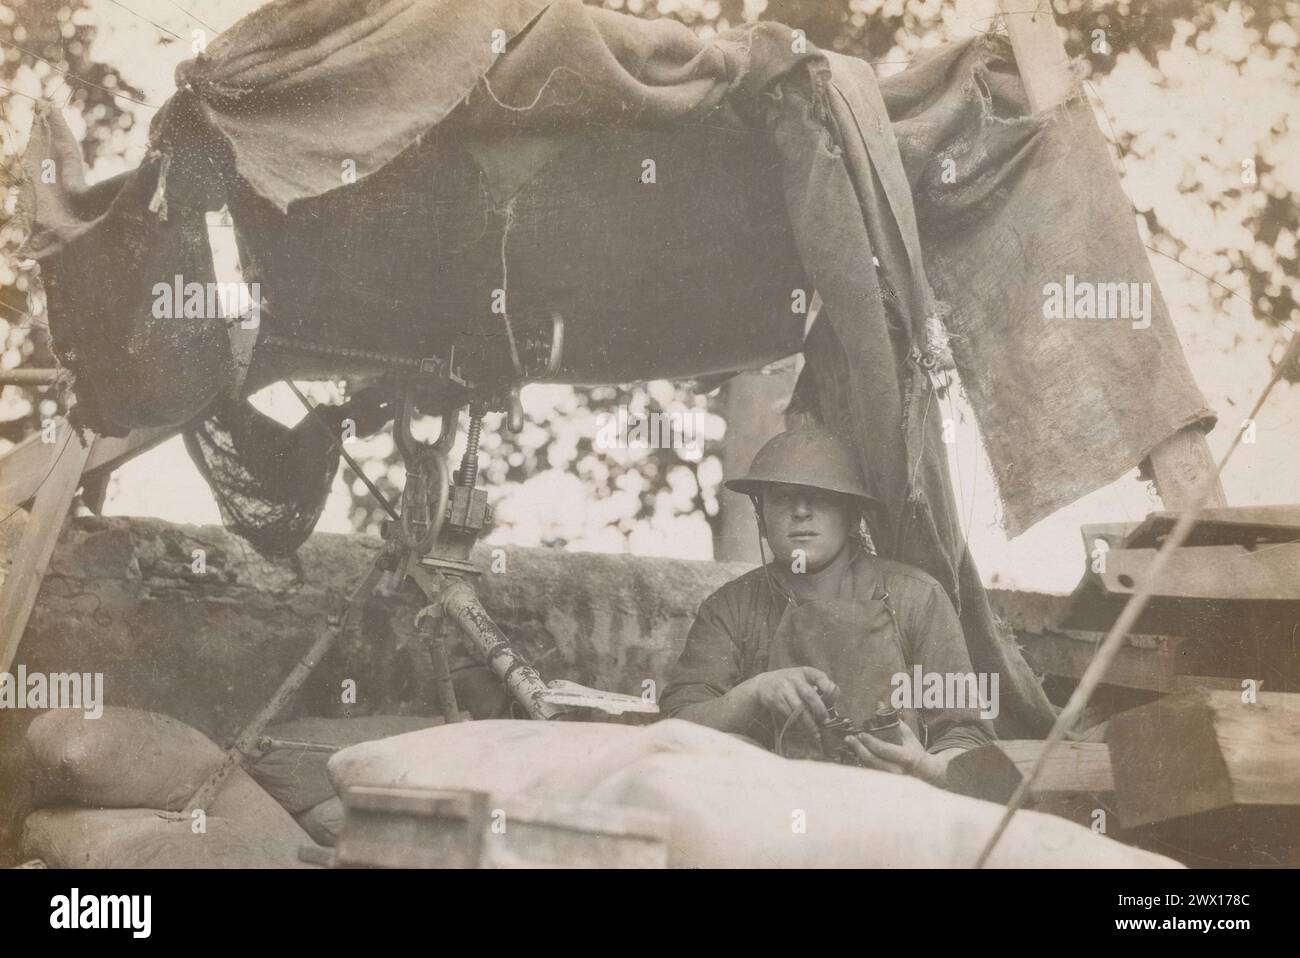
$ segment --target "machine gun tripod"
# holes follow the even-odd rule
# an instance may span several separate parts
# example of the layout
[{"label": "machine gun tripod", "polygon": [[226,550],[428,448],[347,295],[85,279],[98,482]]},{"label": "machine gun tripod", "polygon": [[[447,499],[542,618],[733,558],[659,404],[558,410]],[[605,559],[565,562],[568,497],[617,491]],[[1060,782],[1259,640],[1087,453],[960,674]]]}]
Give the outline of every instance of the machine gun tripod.
[{"label": "machine gun tripod", "polygon": [[[402,496],[399,521],[385,523],[386,546],[377,561],[387,575],[387,588],[398,588],[409,577],[429,600],[416,614],[416,625],[431,657],[440,712],[448,723],[462,720],[450,674],[447,651],[448,626],[453,623],[531,719],[559,719],[580,710],[593,709],[610,715],[628,712],[657,712],[657,707],[634,696],[599,691],[564,681],[546,682],[511,645],[479,601],[469,579],[480,571],[469,559],[473,545],[492,524],[492,510],[487,501],[487,490],[478,486],[478,450],[487,403],[477,396],[468,403],[469,422],[464,453],[455,475],[449,475],[447,456],[455,437],[458,414],[444,416],[442,432],[434,443],[417,441],[410,431],[415,409],[414,395],[408,390],[394,425],[395,444],[407,468],[407,480]],[[517,394],[511,394],[511,405],[517,404]]]}]

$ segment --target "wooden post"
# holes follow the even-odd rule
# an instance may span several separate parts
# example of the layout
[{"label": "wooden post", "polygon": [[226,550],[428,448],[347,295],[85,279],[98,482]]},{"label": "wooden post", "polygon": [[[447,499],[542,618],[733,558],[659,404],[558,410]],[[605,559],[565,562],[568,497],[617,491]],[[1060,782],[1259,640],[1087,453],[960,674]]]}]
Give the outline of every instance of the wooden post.
[{"label": "wooden post", "polygon": [[[1005,19],[1013,51],[1032,111],[1038,112],[1055,107],[1067,97],[1074,84],[1068,58],[1053,16],[1050,0],[997,0],[998,11]],[[1150,453],[1151,472],[1162,500],[1169,509],[1177,511],[1189,505],[1198,486],[1217,467],[1203,433],[1195,427],[1186,427],[1165,440]],[[1221,484],[1217,483],[1203,506],[1213,508],[1227,505]]]},{"label": "wooden post", "polygon": [[0,672],[8,672],[18,650],[52,554],[73,499],[86,474],[97,469],[105,477],[116,465],[173,436],[178,430],[170,428],[137,429],[124,438],[100,438],[88,432],[84,444],[66,418],[58,418],[56,434],[65,436],[64,443],[56,445],[42,442],[38,433],[28,437],[0,457],[0,508],[6,516],[35,496],[28,522],[21,535],[8,573],[0,587]]},{"label": "wooden post", "polygon": [[[1218,467],[1210,451],[1203,432],[1194,427],[1187,427],[1173,435],[1152,450],[1150,456],[1151,472],[1163,503],[1172,511],[1179,511],[1189,503],[1203,480]],[[1216,481],[1210,495],[1203,504],[1205,508],[1222,508],[1228,505],[1221,481]]]},{"label": "wooden post", "polygon": [[59,372],[55,369],[41,369],[21,368],[0,371],[0,385],[14,385],[28,387],[44,387],[54,385],[58,380]]},{"label": "wooden post", "polygon": [[1065,48],[1057,29],[1049,0],[998,0],[998,11],[1005,18],[1014,55],[1028,98],[1031,111],[1037,113],[1054,107],[1065,100],[1072,88],[1074,80]]},{"label": "wooden post", "polygon": [[65,438],[45,481],[40,484],[27,524],[22,532],[13,562],[0,590],[0,673],[10,671],[68,510],[75,496],[90,449],[66,422],[63,427]]},{"label": "wooden post", "polygon": [[[759,448],[769,439],[785,429],[783,412],[790,399],[796,376],[793,362],[766,373],[761,370],[741,372],[724,386],[727,428],[723,453],[724,476],[729,479],[744,475]],[[720,527],[714,542],[714,560],[758,561],[758,541],[752,506],[746,496],[723,489],[719,491]]]}]

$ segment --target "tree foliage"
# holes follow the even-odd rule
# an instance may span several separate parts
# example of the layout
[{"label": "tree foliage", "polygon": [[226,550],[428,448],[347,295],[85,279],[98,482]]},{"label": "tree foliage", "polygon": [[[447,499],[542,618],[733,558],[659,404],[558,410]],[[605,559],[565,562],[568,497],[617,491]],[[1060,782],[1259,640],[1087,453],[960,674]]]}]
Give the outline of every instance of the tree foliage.
[{"label": "tree foliage", "polygon": [[[91,54],[96,29],[82,2],[51,3],[46,0],[7,0],[0,4],[0,102],[0,138],[3,142],[3,164],[0,168],[0,189],[4,190],[0,228],[0,336],[4,337],[0,366],[53,367],[39,286],[16,254],[26,231],[15,215],[21,178],[18,166],[19,144],[25,140],[36,104],[63,111],[84,124],[83,155],[88,167],[107,154],[121,153],[126,135],[138,120],[125,97],[141,100],[141,93],[123,80],[116,66],[96,61]],[[31,390],[6,386],[0,405],[0,439],[15,442],[39,428],[41,419],[64,410],[58,390]]]}]

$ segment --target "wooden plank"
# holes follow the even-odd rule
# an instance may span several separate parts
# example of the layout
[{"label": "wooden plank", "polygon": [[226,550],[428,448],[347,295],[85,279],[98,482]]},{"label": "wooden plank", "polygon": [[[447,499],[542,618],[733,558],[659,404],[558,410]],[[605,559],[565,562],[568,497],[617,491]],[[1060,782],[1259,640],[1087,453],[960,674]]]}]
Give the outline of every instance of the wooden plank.
[{"label": "wooden plank", "polygon": [[1242,692],[1201,689],[1169,696],[1111,718],[1107,732],[1119,816],[1125,829],[1234,807],[1255,806],[1300,807],[1300,693],[1258,693],[1254,705],[1242,702]]},{"label": "wooden plank", "polygon": [[[1127,688],[1166,693],[1201,687],[1240,689],[1239,674],[1223,677],[1200,674],[1184,674],[1178,670],[1185,659],[1179,648],[1185,640],[1174,637],[1159,637],[1157,646],[1145,648],[1134,646],[1131,635],[1129,644],[1120,651],[1104,678],[1105,684]],[[1017,638],[1026,659],[1035,672],[1078,680],[1094,657],[1103,633],[1091,633],[1092,641],[1084,640],[1084,633],[1070,634],[1052,631],[1043,633],[1017,633]]]},{"label": "wooden plank", "polygon": [[1096,540],[1102,540],[1111,549],[1124,548],[1126,542],[1140,527],[1141,523],[1126,522],[1122,523],[1095,523],[1082,525],[1080,529],[1084,545],[1085,561],[1090,564]]},{"label": "wooden plank", "polygon": [[[1300,676],[1291,642],[1293,615],[1288,622],[1287,603],[1191,602],[1180,599],[1159,599],[1139,620],[1105,678],[1106,684],[1130,689],[1166,693],[1194,687],[1239,688],[1240,677],[1270,675],[1269,690],[1284,690]],[[1095,576],[1089,575],[1071,596],[995,589],[989,590],[990,605],[1000,619],[1012,628],[1028,662],[1037,673],[1077,680],[1094,656],[1097,647],[1128,595],[1102,595]]]},{"label": "wooden plank", "polygon": [[29,519],[20,537],[14,560],[0,590],[0,672],[10,671],[61,529],[78,487],[90,449],[72,429],[65,424],[62,443],[57,446],[57,458],[46,479],[37,492]]},{"label": "wooden plank", "polygon": [[[1300,504],[1203,509],[1184,545],[1191,546],[1270,543],[1300,541]],[[1124,548],[1158,548],[1177,520],[1178,513],[1162,511],[1150,514],[1125,540]]]},{"label": "wooden plank", "polygon": [[[1039,795],[1058,792],[1072,792],[1107,793],[1113,791],[1114,785],[1107,745],[1103,742],[1064,742],[1049,755],[1048,762],[1034,787],[1034,794]],[[1045,744],[1039,740],[1005,740],[997,744],[1023,774],[1028,774]]]},{"label": "wooden plank", "polygon": [[416,868],[476,868],[480,862],[484,837],[489,826],[489,795],[485,792],[468,790],[353,786],[343,791],[344,820],[336,847],[335,862],[341,867]]},{"label": "wooden plank", "polygon": [[[0,456],[0,509],[5,515],[29,500],[50,471],[53,462],[61,447],[61,442],[43,443],[39,434],[32,434]],[[128,436],[120,438],[95,437],[85,464],[84,471],[111,470],[180,432],[178,427],[153,427],[132,431]],[[60,416],[56,421],[56,434],[62,437],[71,426]]]},{"label": "wooden plank", "polygon": [[[1114,803],[1114,787],[1108,748],[1104,742],[1061,742],[1049,753],[1043,770],[1027,798],[1027,807],[1059,816],[1089,827],[1100,824],[1103,829],[1114,830],[1105,817]],[[1003,740],[961,754],[952,759],[948,768],[948,786],[951,791],[1004,804],[1027,776],[1043,750],[1045,742],[1038,740]]]},{"label": "wooden plank", "polygon": [[[1025,88],[1031,110],[1036,113],[1053,108],[1063,102],[1075,87],[1075,80],[1066,51],[1053,15],[1050,0],[998,0],[998,11],[1004,17],[1016,62]],[[1150,452],[1151,472],[1162,500],[1169,509],[1179,510],[1190,507],[1203,481],[1214,473],[1216,466],[1202,430],[1190,425],[1167,438]],[[1221,483],[1215,478],[1204,506],[1227,506]]]},{"label": "wooden plank", "polygon": [[1074,76],[1048,0],[998,0],[998,11],[1005,19],[1016,62],[1026,90],[1031,110],[1036,113],[1053,108],[1065,100],[1073,88]]},{"label": "wooden plank", "polygon": [[[1273,544],[1254,550],[1239,546],[1182,547],[1170,556],[1153,595],[1158,598],[1210,601],[1253,601],[1300,602],[1300,542]],[[1157,549],[1125,549],[1108,552],[1104,572],[1092,574],[1107,595],[1128,596],[1141,589]]]},{"label": "wooden plank", "polygon": [[594,803],[575,805],[559,802],[512,798],[504,809],[506,829],[485,833],[481,868],[667,868],[671,835],[671,817],[662,811]]}]

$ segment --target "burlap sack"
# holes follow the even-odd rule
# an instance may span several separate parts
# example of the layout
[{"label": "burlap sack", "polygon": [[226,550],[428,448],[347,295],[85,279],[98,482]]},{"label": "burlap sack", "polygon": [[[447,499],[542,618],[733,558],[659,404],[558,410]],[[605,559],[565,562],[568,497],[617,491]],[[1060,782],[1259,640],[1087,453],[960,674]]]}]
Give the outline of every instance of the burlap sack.
[{"label": "burlap sack", "polygon": [[[336,796],[325,767],[331,753],[304,748],[286,747],[272,749],[250,766],[249,771],[255,781],[291,813],[298,815]],[[442,723],[442,718],[377,715],[342,719],[311,717],[297,719],[268,727],[265,733],[271,738],[285,741],[344,747],[427,728]]]},{"label": "burlap sack", "polygon": [[319,844],[328,847],[333,847],[336,843],[342,827],[343,813],[343,805],[340,798],[333,797],[296,816],[297,823]]},{"label": "burlap sack", "polygon": [[[57,815],[67,815],[69,834],[58,837],[55,847],[61,856],[116,860],[124,854],[118,845],[140,835],[153,835],[147,828],[160,828],[168,834],[145,842],[146,853],[188,861],[199,853],[175,847],[167,826],[152,823],[165,821],[155,811],[180,811],[221,762],[224,752],[199,731],[168,716],[122,708],[106,708],[100,720],[86,720],[79,712],[51,711],[31,723],[26,738],[28,767],[38,808],[73,805],[102,810],[122,810],[122,815],[84,819],[74,816],[75,809],[56,808]],[[294,818],[242,769],[234,769],[204,813],[208,820],[223,819],[221,828],[239,833],[231,854],[240,857],[238,842],[246,842],[258,848],[258,859],[273,867],[300,868],[299,847],[313,843]],[[42,843],[52,839],[60,826],[34,815]],[[227,845],[215,844],[201,855],[218,854]],[[137,823],[122,832],[122,822]]]},{"label": "burlap sack", "polygon": [[51,710],[32,722],[26,733],[27,759],[36,807],[70,804],[108,808],[149,808],[179,810],[222,761],[223,751],[202,733],[169,716],[119,707],[106,707],[101,717],[90,721],[79,711]]},{"label": "burlap sack", "polygon": [[25,857],[38,858],[55,868],[271,868],[279,865],[259,840],[235,823],[216,818],[207,818],[205,833],[195,834],[190,819],[167,819],[149,809],[93,809],[65,808],[39,810],[27,817],[23,833],[22,846]]},{"label": "burlap sack", "polygon": [[[508,815],[512,799],[621,805],[669,813],[672,818],[670,864],[676,867],[971,867],[1002,812],[998,805],[949,793],[912,778],[834,764],[783,759],[738,738],[684,721],[667,720],[646,728],[610,724],[484,721],[435,728],[349,748],[331,758],[328,770],[337,789],[359,784],[484,790]],[[1027,811],[1015,816],[990,864],[996,867],[1178,867],[1172,860],[1120,844],[1061,818]]]}]

